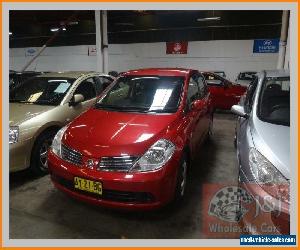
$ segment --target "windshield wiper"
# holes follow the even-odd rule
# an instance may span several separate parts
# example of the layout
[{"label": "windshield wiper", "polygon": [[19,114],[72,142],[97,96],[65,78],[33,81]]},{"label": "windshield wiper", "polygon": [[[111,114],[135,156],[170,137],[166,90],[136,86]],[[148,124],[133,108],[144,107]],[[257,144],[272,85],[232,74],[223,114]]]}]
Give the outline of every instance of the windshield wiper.
[{"label": "windshield wiper", "polygon": [[148,113],[152,113],[150,112],[155,113],[172,113],[176,112],[176,108],[166,108],[162,109],[158,109],[148,110]]},{"label": "windshield wiper", "polygon": [[144,106],[146,107],[129,106],[120,106],[110,105],[96,104],[96,108],[100,108],[112,110],[124,111],[133,112],[139,111],[140,112],[147,112],[149,109],[149,107]]}]

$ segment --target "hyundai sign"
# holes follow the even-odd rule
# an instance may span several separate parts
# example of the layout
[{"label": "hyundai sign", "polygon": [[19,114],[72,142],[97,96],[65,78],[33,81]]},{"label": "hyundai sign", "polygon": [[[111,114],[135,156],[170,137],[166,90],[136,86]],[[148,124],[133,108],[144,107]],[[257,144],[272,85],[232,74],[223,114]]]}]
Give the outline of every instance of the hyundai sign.
[{"label": "hyundai sign", "polygon": [[253,49],[253,53],[278,53],[279,49],[279,39],[256,39],[255,41],[254,39]]}]

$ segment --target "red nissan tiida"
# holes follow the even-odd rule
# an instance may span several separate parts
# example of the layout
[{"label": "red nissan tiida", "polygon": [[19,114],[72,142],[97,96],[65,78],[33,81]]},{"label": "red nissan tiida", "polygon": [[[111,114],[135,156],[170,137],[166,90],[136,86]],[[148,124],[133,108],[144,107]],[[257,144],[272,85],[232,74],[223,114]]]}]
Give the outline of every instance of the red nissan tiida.
[{"label": "red nissan tiida", "polygon": [[80,200],[109,207],[125,209],[139,209],[143,210],[158,208],[174,200],[181,201],[185,194],[189,169],[192,155],[196,155],[202,142],[212,133],[212,110],[210,96],[202,74],[195,70],[183,69],[145,69],[135,70],[122,74],[99,98],[95,106],[84,113],[57,133],[48,154],[48,165],[52,180],[57,188]]}]

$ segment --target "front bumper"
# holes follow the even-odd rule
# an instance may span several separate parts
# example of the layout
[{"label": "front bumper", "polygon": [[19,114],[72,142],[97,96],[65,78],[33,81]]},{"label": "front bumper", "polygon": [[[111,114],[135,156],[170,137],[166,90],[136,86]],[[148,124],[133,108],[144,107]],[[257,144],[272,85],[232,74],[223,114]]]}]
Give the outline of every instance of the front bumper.
[{"label": "front bumper", "polygon": [[[249,233],[254,234],[290,234],[290,221],[289,204],[285,202],[279,201],[272,197],[262,187],[255,183],[249,182],[242,170],[240,170],[240,179],[239,186],[249,193],[256,203],[255,208],[257,210],[256,213],[259,212],[258,216],[254,218],[249,218],[246,216],[242,217],[242,223],[249,228],[254,229]],[[264,202],[265,197],[270,197],[274,202],[268,204]],[[266,205],[268,207],[262,207]],[[266,209],[271,211],[265,211]]]},{"label": "front bumper", "polygon": [[14,172],[22,170],[27,168],[30,166],[30,162],[32,145],[30,138],[29,140],[20,141],[16,143],[10,144],[9,145],[9,170],[10,172]]},{"label": "front bumper", "polygon": [[[96,205],[100,205],[112,208],[134,210],[149,210],[161,207],[169,202],[173,199],[176,183],[177,171],[179,162],[177,158],[173,157],[166,165],[164,168],[156,171],[144,173],[107,172],[90,169],[83,167],[79,167],[61,159],[49,150],[48,155],[48,163],[50,175],[53,182],[56,187],[64,192],[77,199]],[[101,196],[75,189],[73,182],[75,176],[90,180],[99,181],[102,183],[103,194]]]}]

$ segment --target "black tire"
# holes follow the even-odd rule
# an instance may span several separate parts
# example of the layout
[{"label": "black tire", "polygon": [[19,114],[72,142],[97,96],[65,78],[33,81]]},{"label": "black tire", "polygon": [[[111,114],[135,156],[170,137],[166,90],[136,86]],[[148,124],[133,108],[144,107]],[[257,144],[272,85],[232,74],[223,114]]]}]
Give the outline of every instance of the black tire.
[{"label": "black tire", "polygon": [[30,169],[35,175],[40,176],[44,175],[48,173],[47,158],[47,151],[51,145],[54,137],[57,132],[57,130],[48,130],[39,135],[39,136],[36,140],[32,151],[31,158]]},{"label": "black tire", "polygon": [[177,174],[177,178],[175,192],[175,196],[174,200],[175,204],[181,203],[184,198],[186,194],[189,177],[188,179],[188,170],[189,164],[188,159],[186,153],[184,153],[180,161],[178,172]]}]

